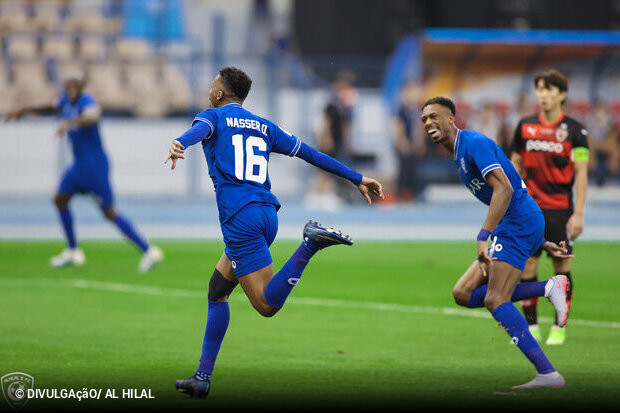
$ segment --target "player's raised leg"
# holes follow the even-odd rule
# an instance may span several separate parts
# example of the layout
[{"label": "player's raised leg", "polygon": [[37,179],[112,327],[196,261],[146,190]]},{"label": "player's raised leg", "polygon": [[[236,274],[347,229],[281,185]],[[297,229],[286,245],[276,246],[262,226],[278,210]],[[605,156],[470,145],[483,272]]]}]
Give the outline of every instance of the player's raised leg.
[{"label": "player's raised leg", "polygon": [[[561,274],[548,280],[539,282],[535,282],[517,283],[509,300],[513,302],[541,297],[547,297],[556,310],[558,323],[563,326],[566,321],[566,315],[568,310],[567,299],[566,281]],[[489,286],[487,283],[487,278],[483,276],[478,264],[475,260],[457,282],[452,292],[456,303],[459,305],[470,308],[480,308],[484,306]]]},{"label": "player's raised leg", "polygon": [[110,207],[102,207],[103,214],[110,222],[114,223],[117,227],[127,238],[131,242],[142,252],[142,255],[139,266],[139,271],[143,273],[148,271],[163,258],[163,254],[158,247],[150,245],[146,239],[137,231],[131,221],[122,215],[117,213],[113,207],[109,206]]},{"label": "player's raised leg", "polygon": [[303,232],[303,241],[297,249],[278,272],[274,276],[272,264],[257,271],[239,278],[239,282],[256,310],[263,316],[271,317],[281,309],[292,290],[298,283],[307,264],[314,254],[318,251],[329,246],[341,244],[352,246],[353,242],[349,236],[343,235],[340,231],[330,228],[326,228],[315,222],[309,221],[305,226]]},{"label": "player's raised leg", "polygon": [[85,262],[85,256],[82,250],[78,248],[77,242],[74,229],[73,217],[69,207],[69,202],[72,196],[71,194],[58,192],[54,198],[54,203],[59,213],[59,216],[67,244],[67,247],[58,255],[51,258],[49,263],[54,267],[60,267],[72,264],[75,265],[83,265]]},{"label": "player's raised leg", "polygon": [[520,311],[512,304],[511,299],[515,288],[521,276],[521,270],[503,261],[496,261],[489,271],[489,281],[487,293],[484,300],[484,305],[507,332],[517,346],[536,368],[537,374],[535,379],[521,386],[516,386],[512,388],[546,387],[560,387],[564,385],[564,379],[555,369],[529,331],[528,325]]},{"label": "player's raised leg", "polygon": [[211,377],[218,354],[230,321],[230,311],[228,301],[228,297],[238,283],[235,276],[231,263],[227,256],[223,253],[209,282],[208,299],[208,312],[201,356],[198,368],[194,375],[187,379],[175,381],[175,388],[181,392],[188,394],[192,397],[203,398],[209,394],[211,383]]},{"label": "player's raised leg", "polygon": [[[230,259],[226,253],[221,256],[209,284],[209,307],[200,363],[196,373],[187,379],[175,381],[175,389],[194,397],[203,398],[208,395],[211,385],[211,377],[218,354],[230,320],[230,312],[227,298],[239,282],[255,309],[263,316],[270,317],[276,314],[282,307],[293,288],[298,282],[310,258],[319,250],[332,245],[344,244],[352,245],[351,239],[339,231],[322,227],[315,222],[308,222],[304,228],[303,236],[304,240],[277,274],[273,275],[273,263],[244,275],[245,264],[267,259],[268,246],[275,236],[276,224],[266,219],[266,223],[269,228],[265,245],[247,259],[241,258],[239,263]],[[260,209],[247,209],[242,212],[240,219],[260,215]],[[235,272],[235,268],[239,268],[239,276]],[[229,240],[232,234],[227,233]]]}]

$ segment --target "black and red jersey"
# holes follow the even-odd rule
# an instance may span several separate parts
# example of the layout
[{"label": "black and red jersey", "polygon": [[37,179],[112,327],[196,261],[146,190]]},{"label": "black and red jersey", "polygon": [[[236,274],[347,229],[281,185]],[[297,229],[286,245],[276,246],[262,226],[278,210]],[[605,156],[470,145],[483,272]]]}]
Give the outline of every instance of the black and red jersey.
[{"label": "black and red jersey", "polygon": [[560,118],[552,123],[547,123],[540,114],[523,118],[517,126],[510,150],[518,153],[522,156],[523,178],[530,194],[542,209],[572,209],[573,203],[574,163],[572,157],[573,149],[579,147],[588,148],[587,131],[579,122],[563,114]]}]

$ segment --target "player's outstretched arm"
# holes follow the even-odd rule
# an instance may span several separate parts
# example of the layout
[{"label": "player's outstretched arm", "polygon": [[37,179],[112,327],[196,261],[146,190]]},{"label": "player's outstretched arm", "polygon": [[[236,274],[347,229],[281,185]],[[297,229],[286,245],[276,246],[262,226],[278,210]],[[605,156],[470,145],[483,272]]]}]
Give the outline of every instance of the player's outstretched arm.
[{"label": "player's outstretched arm", "polygon": [[550,241],[546,241],[542,246],[542,248],[549,253],[552,257],[559,258],[574,258],[574,255],[568,253],[566,246],[566,242],[562,241],[559,245],[554,243]]},{"label": "player's outstretched arm", "polygon": [[30,112],[35,113],[47,113],[54,112],[58,107],[54,104],[51,103],[38,106],[23,106],[10,111],[6,113],[4,118],[5,122],[12,121],[10,120],[19,121],[23,115]]},{"label": "player's outstretched arm", "polygon": [[101,115],[101,109],[98,105],[94,104],[85,108],[82,113],[78,116],[72,119],[67,119],[63,120],[57,129],[56,136],[58,138],[64,137],[67,132],[72,126],[81,127],[93,125],[99,122]]},{"label": "player's outstretched arm", "polygon": [[381,183],[371,178],[364,176],[363,175],[361,183],[358,185],[358,189],[362,195],[367,199],[368,205],[372,205],[372,201],[369,195],[370,193],[384,200],[384,195]]},{"label": "player's outstretched arm", "polygon": [[202,141],[203,139],[207,139],[211,136],[212,132],[210,124],[200,121],[196,121],[193,126],[180,137],[174,140],[164,161],[164,165],[170,160],[172,161],[171,165],[171,169],[174,170],[176,166],[176,159],[185,159],[184,154],[184,150],[188,147]]},{"label": "player's outstretched arm", "polygon": [[371,199],[369,195],[370,194],[384,198],[382,186],[378,181],[364,176],[333,158],[300,141],[298,149],[295,155],[303,160],[328,172],[348,180],[357,185],[359,191],[366,199],[369,205],[372,203]]}]

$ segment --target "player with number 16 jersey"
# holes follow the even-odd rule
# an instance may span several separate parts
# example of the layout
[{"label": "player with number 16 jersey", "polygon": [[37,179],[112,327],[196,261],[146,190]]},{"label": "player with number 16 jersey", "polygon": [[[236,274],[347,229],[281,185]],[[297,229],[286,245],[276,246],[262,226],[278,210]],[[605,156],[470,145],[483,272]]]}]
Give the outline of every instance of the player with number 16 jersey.
[{"label": "player with number 16 jersey", "polygon": [[206,397],[209,392],[212,372],[219,349],[227,329],[230,316],[227,298],[237,284],[241,285],[254,308],[265,317],[272,317],[282,308],[288,296],[297,284],[309,260],[318,250],[337,244],[352,245],[352,240],[339,231],[322,227],[312,220],[303,227],[303,242],[275,276],[269,247],[275,238],[278,226],[277,212],[282,205],[270,191],[271,185],[268,173],[268,162],[272,152],[298,157],[329,172],[333,173],[354,183],[370,204],[370,194],[383,197],[381,184],[360,174],[336,160],[316,150],[271,122],[253,114],[241,106],[251,88],[251,80],[242,70],[226,66],[213,80],[209,96],[211,107],[196,116],[190,129],[172,143],[166,161],[171,160],[173,170],[178,159],[184,159],[184,149],[191,145],[201,142],[215,190],[220,222],[225,244],[225,249],[209,282],[207,322],[199,366],[195,374],[187,379],[175,381],[175,388],[194,397]]},{"label": "player with number 16 jersey", "polygon": [[[210,176],[215,188],[220,220],[223,224],[246,205],[255,202],[272,204],[279,210],[280,203],[274,194],[270,191],[271,187],[267,166],[271,152],[294,156],[299,152],[301,141],[274,124],[249,112],[238,103],[230,103],[221,107],[207,109],[196,116],[192,125],[203,121],[212,131],[202,142]],[[349,170],[351,181],[360,181],[362,177]]]}]

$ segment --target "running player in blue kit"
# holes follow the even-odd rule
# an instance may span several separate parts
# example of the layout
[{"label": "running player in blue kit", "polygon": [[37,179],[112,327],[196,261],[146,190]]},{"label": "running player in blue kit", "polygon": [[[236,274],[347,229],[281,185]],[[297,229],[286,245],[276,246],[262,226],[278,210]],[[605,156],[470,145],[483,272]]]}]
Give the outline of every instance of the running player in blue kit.
[{"label": "running player in blue kit", "polygon": [[253,306],[262,316],[271,317],[281,309],[293,288],[298,282],[307,263],[318,250],[337,244],[352,245],[352,240],[339,231],[324,228],[315,222],[309,221],[303,229],[303,240],[298,248],[275,276],[269,247],[276,236],[278,225],[277,212],[281,204],[270,191],[271,185],[268,175],[268,159],[272,152],[298,157],[327,171],[343,177],[356,185],[370,205],[371,201],[369,193],[383,198],[382,185],[375,180],[365,177],[332,158],[314,149],[268,120],[261,118],[244,109],[242,105],[249,92],[252,81],[243,71],[231,66],[220,70],[212,83],[209,96],[211,107],[196,116],[190,129],[173,142],[165,161],[172,160],[171,168],[175,169],[177,159],[184,159],[184,149],[201,142],[215,190],[221,228],[224,237],[225,249],[210,279],[208,291],[208,314],[200,362],[196,373],[190,378],[174,382],[176,389],[193,397],[205,398],[210,390],[211,374],[230,319],[228,297],[239,283]]},{"label": "running player in blue kit", "polygon": [[142,255],[138,268],[140,272],[147,272],[164,257],[158,247],[149,245],[147,240],[138,233],[131,222],[114,208],[114,197],[109,178],[109,164],[107,156],[103,148],[98,125],[101,113],[100,108],[92,96],[83,92],[85,81],[82,74],[75,73],[66,78],[65,91],[56,102],[35,106],[25,106],[6,114],[6,120],[19,120],[26,112],[45,113],[60,111],[62,120],[57,132],[58,139],[68,135],[75,161],[65,170],[54,199],[65,235],[67,246],[59,255],[51,258],[50,262],[53,267],[62,267],[68,265],[84,265],[85,255],[78,245],[74,229],[73,218],[68,204],[75,193],[88,193],[95,196],[105,217],[111,222],[141,251]]},{"label": "running player in blue kit", "polygon": [[[564,244],[557,245],[544,239],[544,218],[541,210],[527,191],[525,184],[501,149],[492,139],[472,130],[459,130],[454,123],[456,109],[453,101],[444,97],[437,97],[426,101],[422,107],[421,119],[428,135],[434,143],[443,145],[453,155],[462,180],[475,197],[490,207],[477,239],[477,260],[466,270],[453,289],[453,295],[457,304],[470,308],[486,307],[508,333],[512,340],[536,368],[538,374],[532,381],[512,388],[555,387],[564,387],[564,379],[554,368],[532,335],[522,314],[512,303],[527,298],[544,296],[548,298],[556,309],[558,325],[564,326],[568,315],[567,294],[567,276],[557,275],[549,280],[535,283],[518,283],[528,258],[542,246],[551,256],[564,258],[573,256],[568,254]],[[493,243],[488,247],[489,236]]]}]

